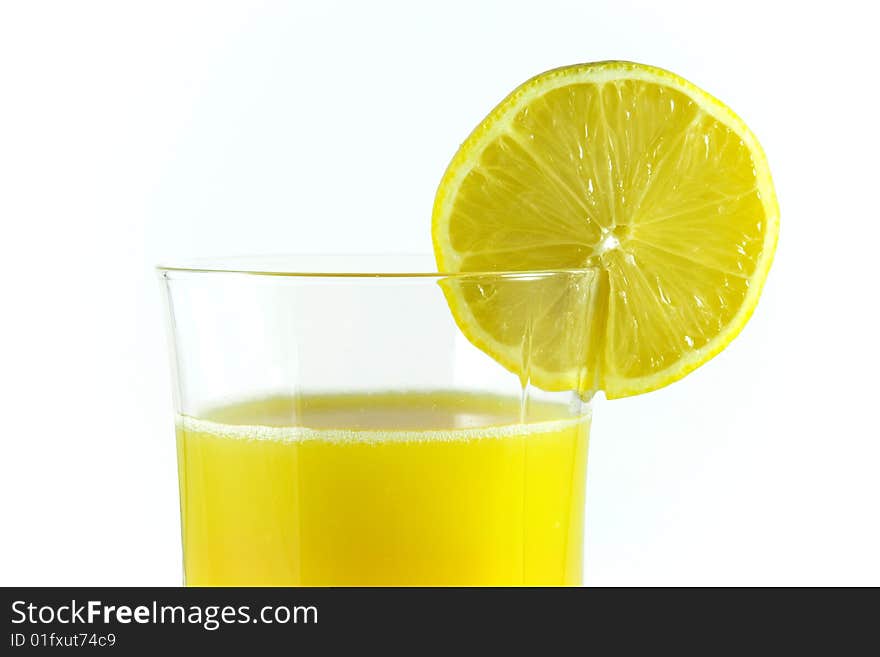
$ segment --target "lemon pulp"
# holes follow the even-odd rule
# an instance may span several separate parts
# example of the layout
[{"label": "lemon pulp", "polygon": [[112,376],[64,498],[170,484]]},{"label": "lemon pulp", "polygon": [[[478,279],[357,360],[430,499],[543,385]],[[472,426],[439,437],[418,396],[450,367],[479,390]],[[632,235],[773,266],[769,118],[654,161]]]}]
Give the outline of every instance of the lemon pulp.
[{"label": "lemon pulp", "polygon": [[[778,232],[778,208],[766,158],[753,133],[728,107],[684,79],[661,69],[627,62],[603,62],[556,69],[535,77],[514,91],[471,134],[450,163],[435,197],[432,230],[435,254],[440,271],[548,270],[592,267],[597,270],[584,319],[590,339],[573,361],[570,326],[561,321],[555,329],[550,316],[530,367],[531,382],[546,389],[604,390],[609,398],[646,392],[675,381],[716,355],[739,333],[753,311],[771,263]],[[526,332],[526,303],[499,303],[492,289],[466,293],[451,284],[444,289],[459,326],[474,343],[510,369],[516,370],[521,348],[514,336]],[[556,278],[555,286],[541,291],[543,305],[551,314],[554,300],[570,293]]]}]

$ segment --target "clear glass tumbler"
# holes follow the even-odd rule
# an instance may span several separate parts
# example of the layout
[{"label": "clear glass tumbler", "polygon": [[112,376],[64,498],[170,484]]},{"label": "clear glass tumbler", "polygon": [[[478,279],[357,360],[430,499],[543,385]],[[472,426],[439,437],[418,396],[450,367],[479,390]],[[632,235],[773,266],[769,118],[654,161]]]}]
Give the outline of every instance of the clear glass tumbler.
[{"label": "clear glass tumbler", "polygon": [[[575,370],[587,361],[588,336],[582,334],[595,274],[593,270],[450,274],[421,272],[420,259],[406,258],[242,258],[158,268],[167,303],[172,352],[185,584],[194,585],[579,585],[582,578],[585,483],[590,414],[589,395],[573,390],[543,390],[533,372],[538,350],[553,350],[541,336],[550,325],[571,327],[563,353]],[[498,299],[516,316],[516,322],[491,314]]]}]

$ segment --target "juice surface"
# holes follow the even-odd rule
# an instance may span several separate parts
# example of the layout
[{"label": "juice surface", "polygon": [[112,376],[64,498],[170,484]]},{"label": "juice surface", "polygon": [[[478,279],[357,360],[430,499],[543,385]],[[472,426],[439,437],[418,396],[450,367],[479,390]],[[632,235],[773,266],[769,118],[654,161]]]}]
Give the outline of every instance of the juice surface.
[{"label": "juice surface", "polygon": [[190,585],[576,585],[581,583],[585,484],[589,415],[573,416],[563,404],[529,403],[524,416],[519,399],[451,393],[411,393],[265,399],[218,408],[200,418],[178,417],[177,437],[186,584]]}]

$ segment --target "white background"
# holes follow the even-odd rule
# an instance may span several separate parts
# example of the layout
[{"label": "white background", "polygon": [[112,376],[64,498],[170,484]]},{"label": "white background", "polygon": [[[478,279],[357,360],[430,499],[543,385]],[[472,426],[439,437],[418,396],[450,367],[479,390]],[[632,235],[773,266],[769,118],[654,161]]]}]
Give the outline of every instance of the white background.
[{"label": "white background", "polygon": [[590,454],[586,582],[592,585],[880,584],[877,282],[878,237],[877,25],[852,2],[814,3],[544,2],[525,3],[5,2],[0,6],[0,402],[3,411],[0,433],[0,584],[174,585],[180,582],[180,549],[170,384],[159,292],[151,266],[170,257],[275,252],[428,252],[430,212],[435,186],[461,139],[509,90],[535,73],[558,65],[609,58],[647,62],[676,71],[729,103],[758,134],[770,159],[783,215],[777,258],[754,319],[727,351],[687,379],[655,394],[598,404]]}]

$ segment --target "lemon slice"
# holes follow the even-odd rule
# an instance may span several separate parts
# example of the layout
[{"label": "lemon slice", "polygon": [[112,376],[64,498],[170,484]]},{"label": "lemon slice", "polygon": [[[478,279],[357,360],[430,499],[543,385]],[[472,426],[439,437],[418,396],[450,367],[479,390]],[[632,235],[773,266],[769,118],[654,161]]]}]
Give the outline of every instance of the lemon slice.
[{"label": "lemon slice", "polygon": [[554,69],[525,82],[496,107],[460,147],[440,183],[433,210],[432,235],[438,270],[479,272],[595,268],[580,331],[552,316],[556,296],[573,293],[550,278],[545,286],[520,287],[543,298],[529,300],[476,286],[449,284],[443,287],[457,323],[472,342],[512,371],[522,370],[522,346],[514,337],[527,331],[527,300],[539,304],[549,313],[531,356],[529,379],[537,386],[551,390],[604,390],[608,399],[643,393],[676,381],[720,352],[739,333],[754,310],[771,264],[778,233],[778,208],[768,165],[759,143],[741,119],[717,99],[669,71],[627,62],[605,62]]}]

